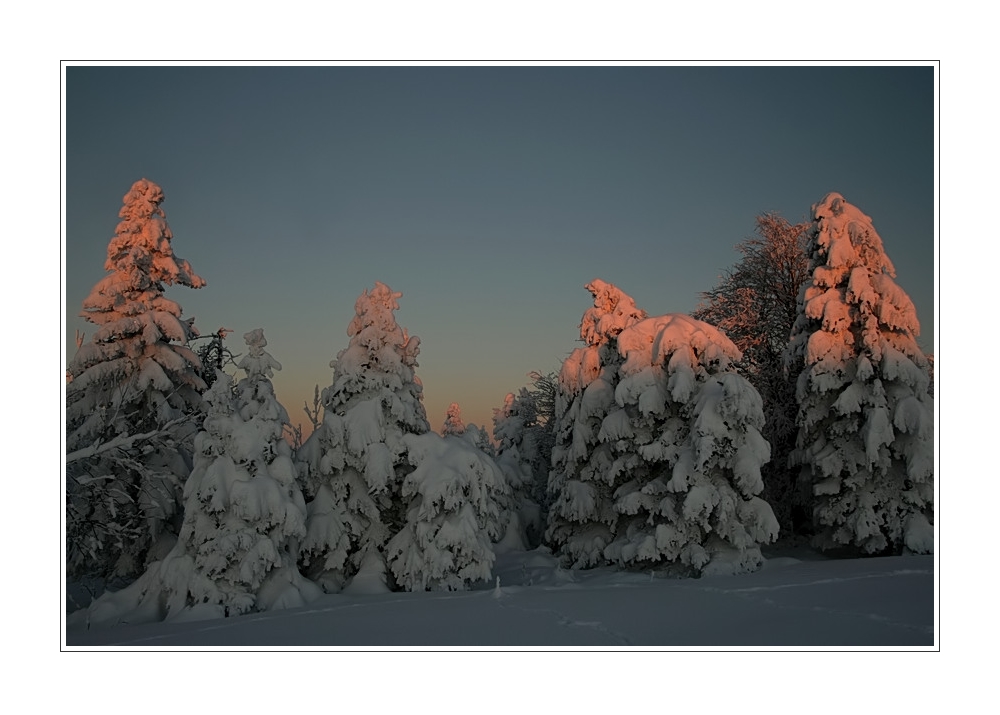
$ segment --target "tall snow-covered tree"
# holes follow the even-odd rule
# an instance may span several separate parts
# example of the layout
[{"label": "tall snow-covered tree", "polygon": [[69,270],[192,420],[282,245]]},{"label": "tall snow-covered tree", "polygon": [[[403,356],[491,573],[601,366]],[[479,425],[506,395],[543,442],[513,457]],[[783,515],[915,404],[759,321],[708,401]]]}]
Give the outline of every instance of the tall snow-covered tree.
[{"label": "tall snow-covered tree", "polygon": [[407,503],[406,522],[386,545],[387,561],[397,584],[408,591],[439,590],[463,590],[473,583],[489,579],[495,557],[493,543],[499,540],[503,532],[504,506],[509,500],[508,489],[502,472],[493,460],[462,435],[442,436],[429,432],[424,434],[405,434],[406,459],[414,469],[403,480],[401,496]]},{"label": "tall snow-covered tree", "polygon": [[801,292],[799,311],[789,347],[789,366],[801,370],[797,381],[798,433],[793,458],[812,487],[816,545],[826,549],[845,547],[869,554],[907,549],[921,553],[933,552],[933,397],[929,394],[930,364],[916,342],[920,327],[912,301],[893,279],[896,273],[870,218],[835,192],[814,205],[809,247],[811,277]]},{"label": "tall snow-covered tree", "polygon": [[760,431],[764,423],[761,398],[751,384],[735,370],[741,353],[719,329],[684,315],[674,314],[646,319],[620,332],[615,344],[621,358],[612,405],[601,423],[598,438],[611,461],[605,480],[614,486],[614,511],[618,517],[614,537],[603,553],[608,560],[625,567],[669,566],[688,574],[730,574],[757,570],[763,561],[759,546],[775,539],[779,528],[770,505],[758,496],[764,490],[760,467],[769,460],[770,448]]},{"label": "tall snow-covered tree", "polygon": [[[245,374],[230,396],[228,377],[222,386],[205,394],[210,405],[204,428],[196,440],[195,467],[185,486],[185,516],[178,551],[189,560],[194,573],[211,581],[215,588],[207,594],[190,587],[173,588],[168,607],[181,608],[205,601],[218,604],[230,614],[305,603],[315,587],[306,586],[297,568],[298,544],[305,535],[306,509],[288,444],[282,437],[288,414],[275,395],[270,377],[282,366],[264,348],[268,344],[261,328],[243,335],[249,351],[237,365]],[[166,570],[182,571],[189,567],[178,562],[166,566]]]},{"label": "tall snow-covered tree", "polygon": [[181,320],[182,308],[164,295],[164,286],[172,283],[200,289],[206,282],[195,274],[188,262],[173,254],[172,235],[162,210],[163,192],[157,184],[144,179],[135,182],[124,198],[115,235],[109,243],[105,267],[109,274],[97,283],[83,303],[83,316],[98,327],[89,343],[82,344],[68,366],[66,425],[67,568],[71,575],[129,579],[138,575],[152,558],[159,558],[171,547],[177,526],[182,485],[190,470],[190,455],[201,391],[206,388],[199,359],[186,343],[198,334],[191,319]]},{"label": "tall snow-covered tree", "polygon": [[597,279],[586,285],[594,299],[594,305],[584,313],[579,330],[585,347],[575,349],[564,362],[560,372],[555,415],[555,441],[548,489],[553,496],[545,537],[548,542],[576,567],[595,566],[605,561],[604,550],[613,539],[616,520],[613,497],[612,458],[609,445],[598,438],[602,422],[614,405],[619,366],[622,360],[617,349],[617,337],[622,331],[647,317],[645,312],[635,306],[633,299],[612,284]]},{"label": "tall snow-covered tree", "polygon": [[808,496],[796,488],[796,471],[788,466],[788,459],[795,442],[795,374],[785,370],[784,356],[797,314],[800,288],[809,277],[809,262],[806,252],[809,223],[792,224],[774,212],[757,216],[755,234],[736,246],[742,256],[738,264],[727,270],[717,286],[702,295],[703,302],[692,316],[721,328],[741,352],[742,357],[737,366],[760,394],[763,401],[765,420],[762,434],[772,447],[772,459],[764,468],[764,497],[772,506],[784,532],[811,528],[808,512]]},{"label": "tall snow-covered tree", "polygon": [[306,486],[311,499],[308,505],[307,534],[302,546],[302,559],[310,574],[331,590],[337,590],[367,562],[371,568],[385,570],[384,545],[406,522],[405,501],[400,497],[404,477],[414,469],[407,459],[403,435],[428,433],[429,426],[422,400],[422,387],[415,373],[420,339],[408,335],[396,322],[395,314],[401,294],[378,282],[372,290],[366,290],[355,303],[356,314],[348,328],[349,344],[330,365],[334,370],[332,384],[322,391],[323,422],[298,452],[306,470]]}]

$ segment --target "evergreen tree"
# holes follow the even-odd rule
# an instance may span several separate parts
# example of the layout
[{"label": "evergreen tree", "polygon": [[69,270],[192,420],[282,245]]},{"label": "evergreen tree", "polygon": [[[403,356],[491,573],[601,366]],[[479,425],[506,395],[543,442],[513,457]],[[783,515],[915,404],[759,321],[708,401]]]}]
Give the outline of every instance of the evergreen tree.
[{"label": "evergreen tree", "polygon": [[767,213],[757,217],[755,234],[736,246],[743,257],[736,266],[726,271],[719,284],[710,291],[702,294],[703,303],[692,316],[721,328],[743,355],[736,366],[759,393],[763,401],[765,420],[762,434],[772,447],[772,459],[765,467],[763,496],[774,508],[784,533],[811,528],[808,496],[796,488],[796,472],[787,463],[795,441],[795,374],[785,370],[784,356],[797,314],[800,288],[810,275],[806,246],[809,223],[792,224],[777,214]]},{"label": "evergreen tree", "polygon": [[471,583],[489,579],[495,556],[492,544],[501,537],[505,503],[509,501],[508,489],[502,473],[493,460],[461,435],[441,436],[430,432],[422,435],[406,434],[407,460],[415,469],[404,478],[401,495],[408,505],[405,525],[389,542],[386,549],[388,563],[397,584],[407,590],[465,590]]},{"label": "evergreen tree", "polygon": [[446,413],[446,418],[442,430],[442,436],[454,435],[458,436],[466,433],[466,426],[462,419],[460,407],[457,403],[450,403]]},{"label": "evergreen tree", "polygon": [[298,542],[305,534],[305,503],[298,485],[289,445],[281,436],[289,415],[275,397],[270,377],[282,366],[264,349],[268,342],[259,328],[243,335],[249,351],[237,366],[247,374],[233,388],[231,379],[222,371],[205,397],[207,412],[203,431],[196,438],[195,467],[185,486],[185,512],[179,542],[160,570],[167,590],[167,616],[199,604],[209,604],[228,616],[271,607],[301,605],[315,594],[315,586],[305,584],[296,567]]},{"label": "evergreen tree", "polygon": [[760,396],[749,382],[735,371],[741,353],[719,329],[684,315],[675,314],[646,319],[620,332],[615,344],[621,358],[614,401],[603,420],[597,437],[611,461],[605,481],[614,486],[614,511],[618,517],[613,540],[604,551],[605,558],[625,567],[669,566],[686,574],[730,574],[757,570],[763,561],[759,545],[775,540],[779,528],[770,506],[758,496],[763,489],[761,467],[770,457],[770,448],[760,433],[764,421]]},{"label": "evergreen tree", "polygon": [[401,496],[402,480],[414,467],[407,461],[404,434],[422,434],[429,431],[419,379],[415,375],[420,339],[409,336],[394,320],[400,295],[379,282],[373,290],[362,293],[355,305],[356,314],[348,329],[351,343],[332,360],[333,383],[322,392],[323,422],[299,451],[305,466],[307,490],[312,498],[308,505],[307,535],[302,546],[302,558],[310,574],[330,590],[337,590],[361,567],[367,556],[368,562],[385,571],[384,548],[390,537],[401,529],[406,520],[405,503]]},{"label": "evergreen tree", "polygon": [[865,553],[898,552],[905,547],[919,553],[933,552],[933,397],[929,394],[930,364],[915,341],[920,328],[912,301],[894,281],[895,272],[870,218],[835,192],[813,206],[814,219],[808,248],[812,279],[804,286],[789,348],[789,366],[802,371],[797,380],[798,434],[793,459],[812,488],[817,546],[827,549],[846,547]]},{"label": "evergreen tree", "polygon": [[543,525],[541,509],[535,498],[533,466],[537,458],[537,416],[534,397],[526,388],[522,388],[517,396],[512,393],[506,394],[503,408],[494,409],[493,432],[497,445],[496,461],[502,472],[511,491],[510,518],[506,528],[507,540],[519,543],[524,548],[533,548],[539,545],[542,535]]},{"label": "evergreen tree", "polygon": [[562,365],[555,408],[555,439],[548,490],[553,495],[545,537],[548,542],[576,567],[594,566],[604,562],[604,550],[613,538],[617,516],[614,510],[610,446],[598,438],[602,422],[614,405],[619,366],[622,361],[616,346],[617,336],[628,327],[646,318],[646,313],[635,306],[634,300],[615,286],[598,279],[585,286],[594,297],[594,306],[585,312],[580,327],[584,347],[575,349]]},{"label": "evergreen tree", "polygon": [[67,568],[71,576],[136,577],[151,559],[162,557],[175,539],[182,485],[189,472],[192,441],[197,428],[192,418],[200,406],[200,392],[206,388],[199,359],[186,345],[197,334],[192,319],[181,320],[181,306],[164,296],[164,284],[179,284],[198,289],[206,284],[187,263],[172,252],[172,234],[160,207],[164,194],[157,184],[144,179],[135,182],[124,198],[115,235],[108,247],[105,269],[110,273],[97,284],[83,303],[83,316],[98,327],[90,343],[82,344],[68,367],[66,423],[67,471]]},{"label": "evergreen tree", "polygon": [[555,442],[555,406],[558,389],[558,372],[543,374],[536,371],[528,374],[532,382],[528,391],[534,408],[535,424],[531,429],[534,454],[531,463],[534,484],[533,497],[542,509],[543,522],[549,507],[549,495],[547,490],[548,476],[552,461],[552,453]]},{"label": "evergreen tree", "polygon": [[221,370],[204,396],[205,421],[195,440],[194,468],[184,487],[184,520],[177,543],[162,561],[154,562],[137,581],[127,588],[97,600],[87,611],[92,620],[137,622],[179,618],[210,618],[303,605],[321,594],[320,588],[303,578],[296,567],[298,542],[305,533],[305,505],[288,445],[281,435],[288,415],[275,397],[270,379],[281,366],[264,348],[267,342],[260,328],[244,335],[250,352],[237,366],[247,374],[234,388],[232,378]]}]

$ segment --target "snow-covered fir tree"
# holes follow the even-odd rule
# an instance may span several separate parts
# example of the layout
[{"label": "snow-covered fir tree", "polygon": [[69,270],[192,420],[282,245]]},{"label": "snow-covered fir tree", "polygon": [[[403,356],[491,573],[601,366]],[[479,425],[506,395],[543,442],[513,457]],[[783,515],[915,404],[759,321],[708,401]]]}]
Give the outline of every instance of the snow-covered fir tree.
[{"label": "snow-covered fir tree", "polygon": [[[249,351],[237,365],[245,374],[233,391],[226,376],[204,396],[209,405],[204,429],[196,439],[195,467],[185,486],[185,515],[175,562],[166,564],[164,573],[175,572],[168,608],[183,608],[202,602],[217,604],[230,614],[279,607],[293,607],[308,601],[316,586],[305,584],[297,568],[298,544],[305,534],[306,510],[289,444],[281,436],[289,415],[276,398],[270,378],[282,366],[264,348],[268,344],[261,328],[243,335]],[[175,578],[186,570],[198,576],[178,585]],[[214,586],[207,594],[196,585],[205,578]]]},{"label": "snow-covered fir tree", "polygon": [[494,425],[493,433],[497,446],[496,461],[504,475],[511,492],[510,507],[510,518],[505,534],[508,540],[519,540],[524,548],[534,548],[540,544],[543,528],[541,508],[536,499],[533,466],[537,458],[537,417],[534,397],[526,388],[522,388],[517,396],[512,393],[506,394],[503,408],[494,409],[493,421]]},{"label": "snow-covered fir tree", "polygon": [[441,435],[446,436],[453,435],[458,436],[463,435],[466,431],[466,426],[461,416],[461,410],[459,404],[452,402],[447,409],[445,421],[443,425]]},{"label": "snow-covered fir tree", "polygon": [[741,353],[723,333],[711,325],[678,313],[643,320],[620,332],[615,343],[621,359],[613,400],[596,435],[610,462],[603,479],[614,487],[614,511],[618,516],[613,538],[603,553],[607,559],[624,567],[668,566],[687,574],[730,574],[757,570],[763,561],[759,545],[775,540],[779,528],[771,507],[758,496],[764,488],[760,467],[769,460],[770,449],[760,432],[764,423],[761,398],[751,384],[735,370]]},{"label": "snow-covered fir tree", "polygon": [[192,319],[181,320],[182,308],[164,295],[164,286],[172,283],[200,289],[206,282],[195,274],[188,262],[173,254],[172,235],[161,206],[165,195],[157,184],[144,179],[135,182],[123,200],[115,235],[109,243],[105,268],[110,274],[97,283],[83,303],[83,317],[98,326],[90,342],[81,345],[68,367],[66,423],[67,473],[67,567],[70,575],[133,578],[154,558],[160,558],[171,548],[177,528],[182,485],[190,470],[190,456],[201,391],[205,389],[199,358],[186,345],[197,334]]},{"label": "snow-covered fir tree", "polygon": [[401,496],[407,501],[406,524],[389,542],[386,549],[388,563],[397,584],[408,591],[437,590],[463,590],[472,583],[490,578],[495,555],[493,545],[503,534],[504,506],[509,500],[508,489],[502,472],[493,460],[461,435],[441,436],[430,433],[404,435],[407,459],[414,469],[403,481]]},{"label": "snow-covered fir tree", "polygon": [[330,590],[337,590],[366,563],[368,572],[385,574],[384,546],[406,521],[406,506],[401,494],[403,480],[414,468],[407,459],[404,435],[428,433],[429,426],[422,400],[422,387],[415,373],[420,339],[408,335],[396,322],[395,314],[401,294],[378,282],[372,290],[367,290],[356,300],[355,315],[348,328],[349,344],[330,364],[334,371],[332,384],[322,391],[323,422],[298,452],[306,472],[305,481],[309,497],[306,537],[302,545],[301,558],[310,575]]},{"label": "snow-covered fir tree", "polygon": [[809,247],[811,278],[804,287],[789,349],[789,365],[801,369],[797,384],[798,434],[793,460],[802,467],[804,477],[812,486],[816,545],[822,548],[848,547],[867,554],[907,549],[921,553],[933,552],[933,397],[929,394],[930,364],[916,342],[920,327],[912,301],[893,279],[896,274],[870,218],[835,192],[813,206],[813,223]]},{"label": "snow-covered fir tree", "polygon": [[122,619],[133,623],[145,620],[222,617],[277,608],[302,606],[322,593],[319,587],[303,578],[297,568],[298,541],[304,536],[306,511],[289,445],[281,436],[288,414],[275,397],[270,379],[281,366],[264,348],[267,342],[260,328],[244,335],[249,351],[237,366],[247,374],[234,386],[230,376],[220,370],[204,397],[205,421],[195,440],[194,468],[184,487],[184,520],[177,543],[165,558],[150,565],[146,573],[130,587],[95,602],[87,611],[92,620],[104,621]]},{"label": "snow-covered fir tree", "polygon": [[585,346],[574,350],[564,362],[560,373],[555,412],[555,442],[548,488],[553,499],[547,519],[546,540],[576,567],[595,566],[605,561],[604,551],[613,538],[617,516],[614,510],[611,447],[598,437],[604,419],[615,404],[615,391],[621,359],[617,349],[617,336],[625,329],[647,317],[645,312],[635,306],[634,300],[615,286],[596,279],[586,286],[593,296],[595,305],[584,313],[579,331]]}]

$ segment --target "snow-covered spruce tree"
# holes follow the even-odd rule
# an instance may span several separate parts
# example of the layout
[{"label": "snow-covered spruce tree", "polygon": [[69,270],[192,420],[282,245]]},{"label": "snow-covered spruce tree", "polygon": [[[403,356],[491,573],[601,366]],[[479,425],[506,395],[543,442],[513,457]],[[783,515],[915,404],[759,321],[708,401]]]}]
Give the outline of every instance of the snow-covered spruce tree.
[{"label": "snow-covered spruce tree", "polygon": [[796,431],[794,416],[797,409],[795,398],[796,373],[785,370],[784,356],[797,314],[800,288],[809,277],[809,262],[806,252],[809,223],[791,224],[778,214],[766,213],[757,217],[755,234],[736,246],[743,258],[735,266],[727,270],[717,286],[702,295],[703,302],[693,314],[694,318],[710,323],[723,330],[741,352],[742,357],[737,366],[760,394],[763,401],[765,420],[762,434],[772,447],[772,459],[764,468],[764,498],[772,505],[784,533],[811,529],[809,495],[796,488],[796,470],[788,466],[788,458],[794,446]]},{"label": "snow-covered spruce tree", "polygon": [[270,377],[282,366],[264,349],[268,342],[259,328],[243,335],[249,352],[237,365],[245,374],[232,393],[228,376],[204,396],[209,405],[204,429],[196,439],[195,467],[185,486],[185,515],[178,546],[162,568],[169,589],[168,612],[205,602],[217,605],[228,614],[302,605],[316,595],[317,587],[304,581],[297,569],[298,544],[305,534],[306,509],[289,446],[282,436],[289,415],[275,396]]},{"label": "snow-covered spruce tree", "polygon": [[816,545],[827,550],[845,546],[863,553],[900,552],[904,547],[919,553],[933,552],[933,399],[929,393],[930,365],[915,341],[920,329],[915,309],[907,294],[894,283],[895,272],[870,218],[835,192],[813,206],[813,223],[809,245],[811,279],[802,289],[799,312],[789,347],[789,366],[801,370],[797,383],[798,433],[793,459],[812,486]]},{"label": "snow-covered spruce tree", "polygon": [[509,521],[505,530],[506,541],[515,542],[520,541],[522,548],[535,548],[540,544],[543,528],[541,508],[535,498],[533,466],[537,456],[537,418],[534,397],[526,388],[522,388],[517,396],[512,393],[506,394],[503,408],[494,409],[493,421],[494,425],[493,433],[497,446],[497,463],[504,475],[511,492]]},{"label": "snow-covered spruce tree", "polygon": [[401,529],[406,520],[406,505],[401,495],[403,479],[413,468],[406,456],[405,434],[423,434],[430,430],[422,400],[422,387],[415,373],[420,340],[400,328],[394,317],[401,294],[378,282],[358,298],[355,307],[356,314],[348,328],[349,344],[330,365],[334,370],[332,384],[322,391],[323,422],[299,450],[299,459],[304,463],[306,488],[309,496],[306,536],[302,544],[301,557],[306,573],[330,590],[337,590],[365,564],[366,578],[386,580],[384,548],[389,538]]},{"label": "snow-covered spruce tree", "polygon": [[489,439],[488,433],[474,423],[466,424],[462,419],[460,406],[456,403],[450,403],[446,413],[446,417],[441,432],[442,436],[456,436],[461,437],[490,457],[495,459],[495,450]]},{"label": "snow-covered spruce tree", "polygon": [[164,284],[179,284],[198,289],[206,284],[187,263],[172,252],[172,235],[160,207],[165,195],[157,184],[145,179],[135,182],[124,198],[116,234],[109,244],[105,267],[110,273],[96,285],[83,303],[83,316],[98,327],[90,342],[81,345],[68,367],[66,426],[67,569],[70,575],[132,579],[154,558],[160,558],[170,549],[176,531],[182,483],[190,471],[190,455],[201,391],[205,389],[199,359],[185,344],[198,334],[191,319],[181,320],[181,306],[164,296]]},{"label": "snow-covered spruce tree", "polygon": [[646,318],[646,313],[635,306],[633,299],[614,286],[597,279],[585,286],[594,297],[594,306],[584,313],[581,323],[581,337],[586,347],[576,348],[564,362],[560,372],[555,414],[555,440],[548,488],[553,497],[548,516],[545,540],[574,567],[594,566],[605,562],[604,550],[613,539],[617,515],[614,510],[612,466],[613,458],[609,444],[598,439],[602,422],[614,405],[621,358],[617,349],[617,336],[625,329]]},{"label": "snow-covered spruce tree", "polygon": [[466,431],[466,426],[461,416],[460,406],[456,403],[450,403],[446,413],[446,417],[441,434],[445,436],[453,435],[458,436],[463,435]]},{"label": "snow-covered spruce tree", "polygon": [[509,493],[503,474],[493,460],[462,435],[442,436],[430,432],[423,434],[404,434],[407,459],[414,470],[403,479],[401,495],[408,505],[405,525],[388,543],[386,549],[387,561],[397,584],[408,591],[439,590],[464,590],[472,583],[490,578],[495,555],[492,543],[499,540],[503,532],[504,506],[509,500]]},{"label": "snow-covered spruce tree", "polygon": [[183,618],[211,618],[302,605],[321,594],[319,587],[301,577],[296,564],[298,541],[305,533],[305,503],[296,481],[296,472],[287,442],[281,436],[288,415],[275,397],[270,379],[281,366],[264,348],[267,342],[260,328],[244,335],[250,352],[237,366],[247,374],[234,388],[231,376],[219,370],[203,401],[206,414],[203,427],[195,439],[194,468],[184,487],[184,520],[177,543],[165,558],[150,565],[141,578],[127,588],[97,600],[87,611],[91,622],[144,621]]},{"label": "snow-covered spruce tree", "polygon": [[756,570],[763,563],[759,545],[775,540],[779,528],[770,505],[757,496],[763,489],[760,467],[770,458],[769,446],[759,432],[764,423],[761,398],[751,384],[735,370],[741,353],[719,329],[685,315],[674,314],[644,320],[620,332],[616,342],[621,362],[613,404],[604,418],[597,436],[612,462],[604,479],[614,486],[614,512],[619,516],[614,538],[605,550],[605,558],[624,567],[671,566],[686,574],[731,574]]}]

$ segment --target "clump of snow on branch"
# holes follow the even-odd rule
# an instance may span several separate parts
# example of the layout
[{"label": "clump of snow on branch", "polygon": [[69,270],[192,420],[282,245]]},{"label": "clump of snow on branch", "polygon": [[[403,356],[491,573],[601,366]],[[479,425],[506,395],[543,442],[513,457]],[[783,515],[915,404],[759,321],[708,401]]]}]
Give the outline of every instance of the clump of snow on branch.
[{"label": "clump of snow on branch", "polygon": [[894,282],[895,271],[870,218],[835,192],[813,206],[813,224],[809,246],[811,277],[800,295],[800,310],[789,347],[788,364],[802,370],[797,381],[798,435],[793,457],[812,486],[817,545],[822,548],[851,547],[870,554],[905,549],[922,553],[933,552],[933,398],[930,392],[930,363],[918,346],[919,324],[914,306],[904,291]]},{"label": "clump of snow on branch", "polygon": [[206,385],[200,375],[202,364],[186,343],[198,334],[191,319],[183,319],[180,305],[164,296],[164,284],[178,284],[200,289],[206,282],[194,273],[189,263],[173,254],[172,235],[160,205],[165,198],[159,185],[142,178],[124,196],[115,235],[109,243],[105,267],[109,274],[96,284],[83,303],[83,317],[98,326],[89,343],[82,343],[68,366],[66,423],[67,469],[67,563],[70,574],[134,578],[150,559],[168,551],[176,531],[181,486],[190,469],[191,441],[196,428],[192,421]]}]

